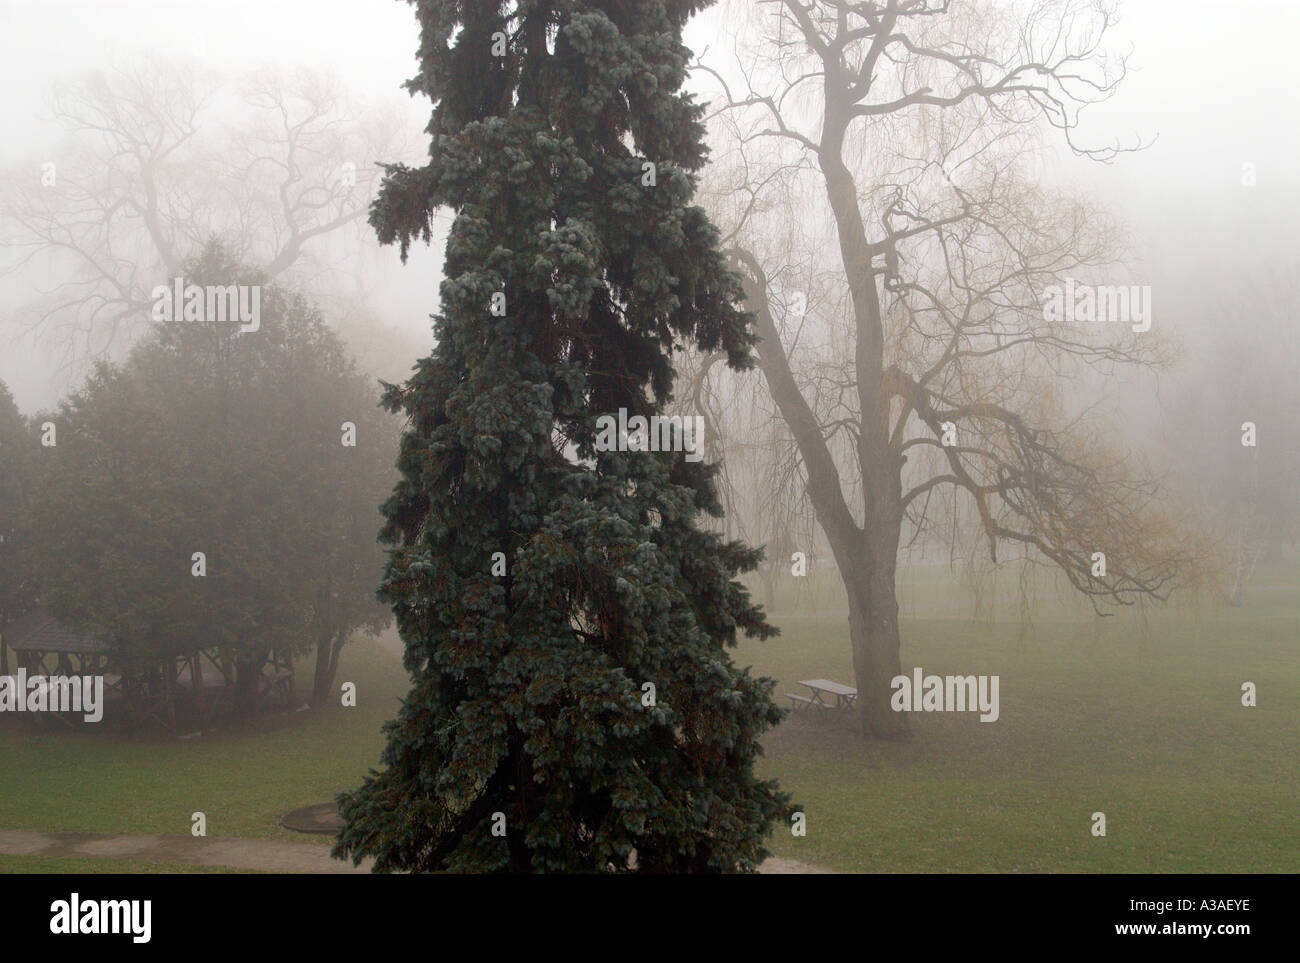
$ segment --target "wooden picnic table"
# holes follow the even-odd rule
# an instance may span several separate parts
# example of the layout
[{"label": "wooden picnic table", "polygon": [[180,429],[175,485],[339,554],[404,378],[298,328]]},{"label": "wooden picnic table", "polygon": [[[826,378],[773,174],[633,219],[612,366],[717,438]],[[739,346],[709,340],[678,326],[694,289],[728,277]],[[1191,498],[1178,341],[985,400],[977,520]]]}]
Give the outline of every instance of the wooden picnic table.
[{"label": "wooden picnic table", "polygon": [[[824,679],[801,680],[797,683],[807,688],[813,693],[810,697],[787,693],[787,697],[791,699],[792,706],[797,709],[802,705],[805,710],[815,708],[827,715],[833,715],[837,717],[851,713],[856,701],[857,692],[856,688]],[[827,702],[823,696],[832,696],[835,702]]]}]

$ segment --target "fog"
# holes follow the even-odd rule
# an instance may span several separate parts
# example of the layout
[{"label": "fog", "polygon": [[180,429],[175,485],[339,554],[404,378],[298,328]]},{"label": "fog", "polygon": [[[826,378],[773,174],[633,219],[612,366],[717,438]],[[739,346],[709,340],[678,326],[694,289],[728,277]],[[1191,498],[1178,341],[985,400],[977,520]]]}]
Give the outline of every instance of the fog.
[{"label": "fog", "polygon": [[[639,698],[674,735],[738,731],[736,757],[810,800],[792,815],[748,781],[742,810],[776,824],[772,854],[738,845],[725,868],[771,872],[1294,872],[1294,741],[1300,730],[1295,644],[1300,623],[1300,142],[1295,0],[953,0],[930,12],[921,1],[716,0],[683,30],[710,160],[694,173],[694,199],[715,226],[666,252],[655,204],[687,184],[677,162],[643,157],[642,128],[609,110],[609,142],[573,146],[590,164],[645,164],[626,229],[649,253],[620,260],[570,225],[577,185],[521,247],[557,279],[590,254],[593,290],[547,280],[530,316],[511,320],[497,290],[475,329],[459,274],[439,290],[476,217],[490,230],[499,211],[466,186],[464,216],[417,210],[415,180],[444,159],[430,143],[430,102],[403,87],[421,70],[415,6],[394,0],[0,0],[0,390],[0,507],[0,655],[26,671],[98,674],[105,735],[58,731],[54,752],[106,752],[125,775],[103,777],[104,818],[36,817],[52,789],[16,765],[0,782],[0,830],[184,836],[204,813],[246,849],[230,868],[327,872],[268,849],[304,822],[379,821],[347,843],[362,868],[462,871],[490,849],[409,846],[405,861],[365,846],[403,834],[339,796],[421,724],[450,745],[496,710],[440,703],[416,724],[405,714],[509,660],[454,648],[536,636],[473,627],[538,611],[614,667],[597,682],[511,667],[552,723],[597,690],[620,712]],[[630,659],[676,632],[733,687],[683,722],[671,684]],[[438,770],[456,801],[426,820],[470,836],[515,803],[465,802],[500,774],[464,774],[495,747],[468,749]],[[578,69],[558,9],[541,3],[542,30],[519,31],[520,77]],[[226,783],[150,787],[144,816],[131,787],[178,738]],[[590,857],[592,826],[574,823],[572,847],[600,871],[680,869],[643,839]],[[298,760],[260,796],[239,782],[241,760],[289,757]],[[574,868],[530,838],[500,858],[505,870]],[[1120,855],[1084,847],[1135,811],[1146,835]],[[610,331],[672,356],[672,397]],[[36,769],[37,741],[0,717],[0,748]],[[771,701],[791,712],[739,727],[710,711]],[[622,97],[629,114],[666,93],[672,66]],[[523,455],[515,417],[536,402],[545,432]],[[580,721],[615,742],[641,722],[595,715]],[[750,370],[729,321],[732,303],[751,314]],[[887,789],[893,779],[936,804],[908,815]],[[202,864],[210,857],[182,838],[162,863]],[[539,452],[555,457],[524,486],[511,472]],[[654,321],[634,332],[642,290],[659,291]],[[514,115],[533,92],[510,89],[499,112]],[[468,54],[486,88],[501,66]],[[881,17],[908,39],[875,45]],[[568,365],[592,377],[566,399]],[[515,332],[533,353],[512,369]],[[877,840],[943,836],[891,850]],[[813,836],[787,829],[809,811]]]},{"label": "fog", "polygon": [[[1300,230],[1292,213],[1300,196],[1300,133],[1281,108],[1299,86],[1288,43],[1300,21],[1300,10],[1285,0],[1242,0],[1227,15],[1213,0],[1132,0],[1122,5],[1109,47],[1131,54],[1131,71],[1112,98],[1086,111],[1078,139],[1091,144],[1149,144],[1106,165],[1078,159],[1049,139],[1037,158],[1046,177],[1089,193],[1132,232],[1134,277],[1158,278],[1160,327],[1174,331],[1189,355],[1184,372],[1211,356],[1214,312],[1187,310],[1233,294],[1248,266],[1294,263]],[[51,85],[141,57],[186,60],[233,78],[260,67],[327,70],[366,102],[402,111],[413,149],[417,151],[429,104],[399,89],[414,70],[415,32],[407,6],[398,2],[210,3],[188,0],[112,3],[20,0],[1,5],[5,56],[0,66],[6,96],[0,101],[0,164],[14,177],[39,177],[40,163],[57,158],[60,133],[47,108]],[[442,234],[429,247],[415,246],[404,269],[391,249],[380,249],[362,224],[359,244],[349,248],[347,269],[377,315],[411,339],[379,364],[387,378],[401,378],[419,346],[429,344],[429,314],[436,310]],[[60,366],[56,348],[7,325],[0,374],[24,412],[51,406],[81,372]],[[708,63],[725,72],[733,63],[735,20],[727,30],[726,7],[698,14],[687,26],[686,43]],[[30,279],[11,275],[0,280],[0,311],[7,316],[30,295]],[[1160,434],[1160,413],[1149,403],[1126,406],[1133,423]],[[717,94],[711,78],[695,73],[689,85],[706,97]],[[1255,187],[1243,187],[1243,170],[1253,164]]]}]

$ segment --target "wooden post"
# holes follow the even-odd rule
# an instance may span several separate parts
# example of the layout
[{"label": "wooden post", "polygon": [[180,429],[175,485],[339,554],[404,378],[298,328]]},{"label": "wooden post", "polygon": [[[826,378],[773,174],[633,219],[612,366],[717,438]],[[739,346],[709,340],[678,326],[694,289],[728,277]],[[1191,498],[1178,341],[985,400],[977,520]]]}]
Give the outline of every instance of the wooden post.
[{"label": "wooden post", "polygon": [[175,657],[170,655],[162,666],[163,674],[163,696],[166,706],[167,725],[174,735],[176,731],[175,701],[173,685],[176,668]]},{"label": "wooden post", "polygon": [[196,696],[196,704],[199,720],[199,727],[201,735],[206,734],[206,716],[202,664],[202,650],[197,650],[193,655],[191,663],[191,683],[195,690]]}]

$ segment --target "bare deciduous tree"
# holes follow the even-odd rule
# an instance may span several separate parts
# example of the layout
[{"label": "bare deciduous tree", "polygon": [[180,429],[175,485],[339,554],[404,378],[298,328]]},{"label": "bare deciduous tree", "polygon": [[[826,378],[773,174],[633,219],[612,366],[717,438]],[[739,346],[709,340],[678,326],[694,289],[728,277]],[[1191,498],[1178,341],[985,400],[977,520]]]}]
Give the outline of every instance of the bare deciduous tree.
[{"label": "bare deciduous tree", "polygon": [[[1071,407],[1064,386],[1099,389],[1116,365],[1161,365],[1170,355],[1158,332],[1046,318],[1046,292],[1070,278],[1113,283],[1123,235],[1089,204],[1042,189],[1028,168],[1044,128],[1055,128],[1074,152],[1105,162],[1127,147],[1086,148],[1077,141],[1079,111],[1109,94],[1124,75],[1125,62],[1107,60],[1101,43],[1113,17],[1106,4],[1089,0],[1044,0],[1016,5],[934,0],[765,0],[753,9],[766,38],[755,52],[738,55],[740,79],[706,66],[722,85],[723,163],[731,202],[717,213],[758,321],[760,367],[775,403],[797,444],[810,498],[848,593],[850,631],[863,730],[886,738],[907,734],[906,717],[890,710],[891,680],[901,669],[895,570],[904,526],[926,530],[933,501],[943,493],[960,496],[980,527],[992,560],[1012,554],[1057,568],[1098,606],[1166,597],[1182,576],[1196,577],[1200,555],[1144,467],[1085,408]],[[774,309],[773,279],[797,267],[823,323],[819,338],[797,330]]]},{"label": "bare deciduous tree", "polygon": [[[1300,365],[1294,311],[1300,296],[1300,265],[1282,259],[1273,263],[1218,264],[1233,279],[1227,292],[1197,301],[1213,349],[1172,396],[1167,424],[1174,462],[1189,468],[1180,474],[1180,486],[1199,502],[1220,532],[1228,575],[1228,602],[1240,606],[1260,560],[1271,566],[1281,562],[1286,549],[1300,548],[1300,494],[1294,481],[1300,469],[1300,430],[1293,416]],[[1194,471],[1188,460],[1195,455],[1205,456]]]},{"label": "bare deciduous tree", "polygon": [[53,119],[67,136],[53,156],[9,173],[0,203],[0,227],[6,235],[4,273],[17,275],[39,292],[17,313],[18,324],[58,347],[70,367],[124,348],[150,319],[151,289],[179,275],[185,260],[215,237],[242,263],[259,265],[267,278],[307,287],[324,279],[333,262],[326,241],[348,226],[362,228],[379,171],[376,160],[400,154],[400,117],[392,110],[369,110],[329,75],[305,71],[286,76],[266,68],[233,83],[188,63],[145,58],[54,86],[50,105]]}]

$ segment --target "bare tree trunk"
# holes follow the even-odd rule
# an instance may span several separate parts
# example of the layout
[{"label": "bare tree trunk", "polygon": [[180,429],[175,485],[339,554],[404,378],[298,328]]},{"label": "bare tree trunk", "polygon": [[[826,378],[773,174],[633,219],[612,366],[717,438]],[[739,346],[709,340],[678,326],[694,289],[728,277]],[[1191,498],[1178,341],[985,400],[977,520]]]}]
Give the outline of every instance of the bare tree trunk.
[{"label": "bare tree trunk", "polygon": [[863,735],[889,739],[907,738],[911,733],[907,717],[891,710],[892,679],[901,673],[900,650],[901,642],[895,584],[896,556],[899,526],[877,525],[865,540],[871,549],[861,552],[856,562],[837,565],[848,595],[850,639],[853,657],[859,724]]},{"label": "bare tree trunk", "polygon": [[764,597],[764,611],[769,614],[775,610],[776,604],[774,582],[776,565],[775,561],[764,561],[758,571],[763,585]]},{"label": "bare tree trunk", "polygon": [[331,697],[339,663],[341,651],[347,640],[346,632],[341,631],[321,637],[317,644],[317,657],[314,673],[312,703],[313,708],[320,708],[326,705]]},{"label": "bare tree trunk", "polygon": [[313,709],[319,709],[324,706],[328,691],[331,687],[333,674],[330,664],[329,653],[331,636],[324,635],[318,638],[316,646],[316,658],[313,681],[313,692],[311,702]]},{"label": "bare tree trunk", "polygon": [[1229,596],[1229,604],[1233,606],[1242,606],[1244,597],[1244,590],[1252,576],[1265,546],[1263,540],[1259,540],[1252,546],[1244,531],[1239,532],[1237,548],[1234,583]]},{"label": "bare tree trunk", "polygon": [[235,696],[236,716],[241,719],[248,719],[256,714],[259,695],[258,689],[262,657],[249,654],[243,654],[235,658],[236,677]]},{"label": "bare tree trunk", "polygon": [[[745,280],[747,298],[757,317],[759,364],[771,392],[801,451],[808,477],[808,495],[827,538],[849,599],[849,618],[860,721],[864,735],[896,739],[910,734],[906,716],[890,711],[890,680],[900,672],[898,612],[894,582],[902,514],[900,457],[890,450],[884,420],[874,408],[865,412],[859,454],[862,465],[866,514],[865,526],[858,526],[845,502],[839,474],[814,415],[798,389],[769,310],[761,266],[745,252],[736,253],[755,276]],[[873,382],[881,381],[878,369]]]}]

